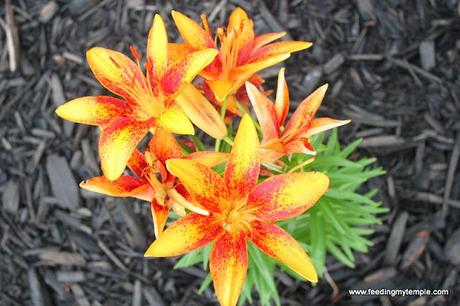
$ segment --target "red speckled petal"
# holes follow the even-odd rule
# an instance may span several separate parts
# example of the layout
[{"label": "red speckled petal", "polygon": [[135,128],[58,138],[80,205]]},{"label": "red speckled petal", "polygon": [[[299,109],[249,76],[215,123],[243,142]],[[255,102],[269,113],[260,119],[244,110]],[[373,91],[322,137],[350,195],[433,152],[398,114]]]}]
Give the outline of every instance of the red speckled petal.
[{"label": "red speckled petal", "polygon": [[253,221],[251,224],[252,230],[250,238],[253,243],[268,255],[276,259],[309,281],[316,283],[318,279],[316,271],[310,258],[302,248],[295,240],[292,236],[275,224],[266,223],[259,221]]},{"label": "red speckled petal", "polygon": [[224,204],[221,198],[225,198],[228,192],[225,185],[223,178],[210,168],[194,160],[180,159],[171,159],[166,162],[167,168],[171,174],[178,178],[194,201],[201,205],[207,210],[213,212],[219,212]]},{"label": "red speckled petal", "polygon": [[213,241],[222,230],[222,228],[215,223],[212,217],[200,215],[195,213],[191,213],[176,221],[163,232],[158,239],[153,242],[147,250],[145,254],[146,257],[168,257],[181,255],[187,253],[204,246]]},{"label": "red speckled petal", "polygon": [[248,255],[245,237],[242,233],[231,234],[224,231],[222,235],[217,239],[213,247],[210,257],[210,271],[216,294],[221,305],[226,306],[235,306],[237,302],[245,281],[248,267]]},{"label": "red speckled petal", "polygon": [[130,116],[132,112],[131,109],[126,102],[109,96],[96,96],[92,97],[83,97],[72,100],[58,107],[56,110],[57,115],[62,118],[69,121],[84,124],[100,126],[104,125],[111,121],[123,116]]},{"label": "red speckled petal", "polygon": [[169,215],[169,207],[166,205],[159,205],[157,201],[154,199],[152,199],[151,204],[151,211],[155,237],[159,238],[161,234],[162,233],[166,223]]},{"label": "red speckled petal", "polygon": [[242,119],[239,128],[235,137],[233,146],[227,166],[225,170],[224,177],[226,184],[233,200],[237,200],[244,199],[255,186],[258,178],[260,167],[260,161],[259,142],[257,132],[250,116],[246,114]]},{"label": "red speckled petal", "polygon": [[318,172],[306,172],[302,173],[294,173],[277,175],[267,179],[256,187],[249,196],[246,208],[257,208],[255,215],[260,219],[273,222],[281,220],[289,219],[301,214],[314,205],[327,190],[329,186],[329,179],[325,174]]},{"label": "red speckled petal", "polygon": [[132,197],[147,201],[151,200],[153,196],[153,191],[149,184],[142,179],[136,178],[129,176],[125,175],[120,177],[116,181],[111,181],[104,177],[105,176],[94,177],[80,183],[80,187],[84,188],[84,189],[103,194],[115,197]]},{"label": "red speckled petal", "polygon": [[109,180],[115,180],[122,174],[132,153],[138,144],[144,137],[147,133],[149,128],[147,124],[133,119],[122,117],[110,123],[107,127],[103,129],[99,139],[99,154],[101,162],[101,167],[104,174]]}]

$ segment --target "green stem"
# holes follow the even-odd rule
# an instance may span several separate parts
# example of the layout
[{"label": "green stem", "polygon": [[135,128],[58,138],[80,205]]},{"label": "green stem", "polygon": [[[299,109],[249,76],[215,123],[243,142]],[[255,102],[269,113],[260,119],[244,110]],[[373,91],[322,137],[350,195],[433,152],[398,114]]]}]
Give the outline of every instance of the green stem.
[{"label": "green stem", "polygon": [[[227,108],[228,101],[228,97],[224,99],[221,106],[220,115],[221,119],[223,119],[224,120]],[[218,152],[220,151],[220,147],[221,145],[222,139],[216,139],[215,146],[215,151]],[[227,135],[226,137],[228,137]]]},{"label": "green stem", "polygon": [[222,139],[222,140],[228,144],[232,146],[233,146],[233,141],[230,137],[226,136]]},{"label": "green stem", "polygon": [[[235,102],[239,111],[245,114],[251,115],[250,114],[244,107],[243,107],[239,101],[235,99]],[[250,116],[258,132],[262,134],[261,128],[259,124],[255,119]]]}]

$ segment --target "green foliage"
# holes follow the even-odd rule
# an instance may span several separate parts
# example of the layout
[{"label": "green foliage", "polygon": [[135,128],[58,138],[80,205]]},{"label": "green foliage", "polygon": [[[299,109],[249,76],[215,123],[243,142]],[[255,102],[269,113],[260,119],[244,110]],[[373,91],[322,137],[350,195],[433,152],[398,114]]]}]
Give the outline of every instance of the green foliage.
[{"label": "green foliage", "polygon": [[[336,130],[325,140],[324,133],[313,138],[312,143],[318,152],[315,160],[308,164],[308,160],[313,157],[303,154],[296,154],[284,159],[286,165],[281,172],[296,171],[319,171],[327,174],[331,182],[329,191],[320,199],[316,205],[300,216],[278,223],[300,243],[311,257],[320,277],[324,274],[327,254],[331,255],[348,267],[354,268],[355,257],[353,252],[366,252],[372,243],[367,237],[373,233],[373,225],[382,223],[377,215],[386,212],[387,208],[382,208],[380,203],[373,200],[376,190],[361,194],[359,187],[371,178],[384,174],[383,168],[370,168],[371,164],[375,162],[375,158],[362,158],[354,161],[350,156],[360,144],[361,140],[356,141],[343,148],[339,143]],[[266,255],[249,241],[248,245],[249,255],[249,267],[245,286],[240,297],[240,306],[247,302],[251,303],[253,288],[258,294],[258,300],[261,305],[280,305],[280,300],[275,281],[275,270],[277,265],[292,276],[300,279],[296,274]],[[177,263],[175,268],[187,267],[202,262],[204,269],[207,269],[211,245],[183,256]],[[208,277],[203,281],[200,292],[210,285],[211,281]]]}]

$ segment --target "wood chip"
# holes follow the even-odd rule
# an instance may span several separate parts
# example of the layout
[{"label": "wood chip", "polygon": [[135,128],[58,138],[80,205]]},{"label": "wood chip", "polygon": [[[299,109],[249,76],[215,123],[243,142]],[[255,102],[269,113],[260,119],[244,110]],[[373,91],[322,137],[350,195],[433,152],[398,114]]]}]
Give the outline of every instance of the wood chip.
[{"label": "wood chip", "polygon": [[66,159],[57,155],[51,155],[47,158],[46,165],[47,173],[50,181],[53,193],[58,200],[58,205],[64,208],[76,209],[79,205],[79,196],[77,184]]},{"label": "wood chip", "polygon": [[39,14],[39,18],[41,22],[46,23],[52,19],[55,14],[58,10],[59,9],[58,4],[54,1],[50,1],[44,5],[41,9]]},{"label": "wood chip", "polygon": [[17,213],[19,205],[19,187],[17,182],[12,180],[10,180],[6,185],[2,195],[3,209],[7,212],[13,214],[13,215]]},{"label": "wood chip", "polygon": [[345,61],[345,57],[341,54],[339,53],[335,55],[324,65],[324,72],[327,74],[329,74],[333,72],[339,68]]},{"label": "wood chip", "polygon": [[380,136],[376,136],[363,139],[363,142],[361,143],[361,147],[365,148],[378,147],[392,147],[401,145],[407,142],[403,138],[393,135],[378,135]]},{"label": "wood chip", "polygon": [[405,230],[408,217],[408,212],[401,212],[396,219],[392,227],[392,230],[387,242],[385,250],[385,255],[384,260],[385,264],[390,265],[395,265],[397,257],[401,245]]},{"label": "wood chip", "polygon": [[47,265],[52,265],[75,266],[82,266],[86,264],[86,260],[84,259],[82,255],[75,253],[63,252],[55,250],[49,249],[43,249],[36,251],[32,252],[32,254],[36,253],[43,262]]},{"label": "wood chip", "polygon": [[420,44],[419,48],[419,52],[421,64],[422,68],[428,71],[436,65],[435,52],[435,46],[434,41],[424,41]]},{"label": "wood chip", "polygon": [[406,269],[412,265],[421,256],[425,249],[428,241],[429,235],[429,230],[422,230],[424,231],[417,232],[415,238],[411,242],[404,253],[401,265],[401,269]]},{"label": "wood chip", "polygon": [[49,84],[52,91],[52,100],[55,106],[59,106],[66,102],[66,100],[63,89],[62,84],[58,75],[56,74],[52,74],[49,81]]},{"label": "wood chip", "polygon": [[33,306],[45,306],[52,305],[51,299],[49,293],[46,289],[46,287],[43,283],[42,278],[38,274],[34,268],[31,268],[27,273],[27,277],[29,285],[30,295],[31,301]]},{"label": "wood chip", "polygon": [[447,259],[454,265],[459,265],[460,263],[460,228],[459,228],[451,234],[448,239],[444,248],[444,252]]}]

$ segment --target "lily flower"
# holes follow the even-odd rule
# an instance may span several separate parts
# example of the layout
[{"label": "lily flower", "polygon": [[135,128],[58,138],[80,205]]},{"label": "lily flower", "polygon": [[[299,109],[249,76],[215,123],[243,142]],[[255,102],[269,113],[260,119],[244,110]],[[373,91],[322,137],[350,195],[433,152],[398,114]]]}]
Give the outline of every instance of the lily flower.
[{"label": "lily flower", "polygon": [[155,236],[159,237],[165,226],[171,208],[180,215],[185,215],[185,208],[199,214],[208,215],[209,213],[200,206],[193,204],[187,200],[188,195],[184,188],[170,172],[166,169],[165,162],[171,158],[182,158],[193,160],[198,163],[212,167],[224,162],[227,159],[228,153],[200,151],[192,153],[184,157],[181,147],[171,133],[158,129],[149,143],[148,147],[143,154],[136,148],[128,162],[128,166],[135,175],[124,175],[113,181],[108,180],[105,176],[98,176],[82,182],[80,186],[85,189],[95,192],[116,197],[131,197],[150,202]]},{"label": "lily flower", "polygon": [[260,168],[260,157],[258,135],[249,115],[244,115],[240,124],[229,159],[222,177],[209,167],[192,160],[178,159],[171,159],[166,162],[167,169],[178,178],[190,195],[192,202],[205,208],[210,215],[201,215],[193,212],[181,218],[167,228],[159,238],[151,244],[144,256],[149,257],[165,257],[181,255],[204,246],[214,241],[210,257],[210,271],[217,297],[223,306],[231,306],[236,305],[247,274],[248,263],[247,240],[251,241],[266,254],[278,260],[309,281],[317,283],[317,274],[310,258],[294,238],[276,224],[277,221],[288,219],[301,214],[316,203],[328,188],[329,178],[320,172],[294,173],[273,176],[257,185]]},{"label": "lily flower", "polygon": [[284,75],[284,67],[279,71],[275,104],[248,81],[246,87],[249,99],[253,106],[260,125],[263,137],[261,146],[263,162],[270,162],[292,153],[303,153],[313,155],[317,154],[309,142],[309,137],[324,131],[347,124],[352,121],[348,120],[337,120],[330,118],[314,118],[317,111],[321,104],[328,86],[324,85],[319,88],[301,102],[285,126],[284,126],[289,110],[289,93],[287,84]]},{"label": "lily flower", "polygon": [[205,80],[205,90],[207,86],[215,97],[209,97],[220,105],[227,99],[227,109],[235,114],[241,114],[234,99],[238,90],[249,80],[259,84],[263,81],[256,73],[261,70],[286,60],[292,52],[300,51],[311,46],[311,42],[293,41],[272,42],[284,36],[286,32],[270,33],[256,36],[253,23],[244,10],[238,7],[231,13],[227,27],[220,27],[215,31],[219,44],[215,42],[205,15],[201,16],[202,26],[186,16],[176,11],[172,11],[172,16],[183,39],[183,44],[173,44],[169,47],[175,50],[174,53],[179,55],[186,50],[202,50],[208,48],[212,48],[219,51],[218,56],[200,74]]},{"label": "lily flower", "polygon": [[213,137],[222,139],[226,134],[226,127],[219,115],[212,105],[191,83],[197,74],[212,61],[218,52],[210,47],[196,52],[189,52],[179,61],[173,61],[168,53],[168,39],[164,23],[160,15],[156,15],[148,36],[147,51],[146,76],[140,68],[140,56],[134,48],[130,49],[136,59],[136,63],[120,52],[98,47],[90,49],[86,54],[89,66],[98,81],[107,89],[123,99],[106,96],[83,97],[72,100],[57,108],[56,113],[64,119],[78,123],[98,126],[102,129],[99,141],[99,154],[103,173],[110,180],[115,180],[122,174],[129,159],[136,147],[149,131],[153,133],[157,127],[178,134],[194,134],[194,128],[190,120]]}]

